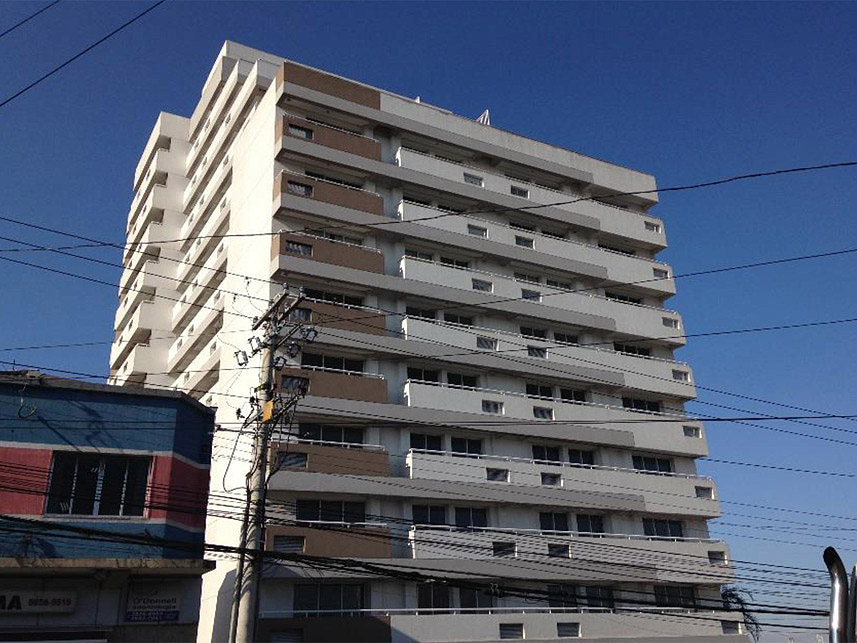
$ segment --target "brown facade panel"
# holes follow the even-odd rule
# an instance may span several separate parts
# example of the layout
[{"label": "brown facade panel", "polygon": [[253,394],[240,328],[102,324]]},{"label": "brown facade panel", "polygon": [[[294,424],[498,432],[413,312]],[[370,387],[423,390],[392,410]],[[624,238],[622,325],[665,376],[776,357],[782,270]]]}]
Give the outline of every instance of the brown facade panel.
[{"label": "brown facade panel", "polygon": [[380,252],[358,246],[333,241],[326,239],[291,233],[281,233],[275,238],[272,250],[272,259],[280,254],[285,255],[292,255],[321,262],[380,274],[384,274],[384,256]]},{"label": "brown facade panel", "polygon": [[281,389],[285,386],[290,389],[298,388],[301,384],[300,380],[304,380],[308,387],[306,393],[314,396],[382,403],[388,403],[387,384],[386,379],[303,368],[287,368],[281,372],[280,379],[289,381],[281,384]]},{"label": "brown facade panel", "polygon": [[392,558],[392,548],[389,530],[387,527],[349,527],[345,526],[323,527],[280,525],[271,525],[266,528],[266,550],[275,551],[275,537],[297,537],[305,539],[303,553],[307,555],[325,557],[376,558]]},{"label": "brown facade panel", "polygon": [[[294,84],[352,102],[360,104],[373,109],[380,110],[380,92],[376,90],[351,81],[318,71],[300,66],[290,62],[284,62],[282,70],[282,78],[285,82]],[[279,73],[277,79],[278,87],[283,88]]]},{"label": "brown facade panel", "polygon": [[387,452],[379,449],[366,449],[331,446],[318,444],[296,443],[289,443],[276,446],[272,450],[272,457],[276,462],[280,453],[297,454],[307,454],[305,466],[296,467],[280,466],[280,470],[301,470],[309,472],[377,476],[389,476],[389,457]]},{"label": "brown facade panel", "polygon": [[306,198],[347,208],[379,215],[383,215],[383,200],[381,196],[371,192],[367,192],[342,185],[320,181],[302,175],[280,174],[275,184],[275,197],[279,194],[285,194],[302,198]]},{"label": "brown facade panel", "polygon": [[379,141],[362,136],[352,134],[306,121],[302,119],[285,116],[277,129],[277,136],[291,136],[337,150],[361,156],[372,160],[381,161],[381,145]]},{"label": "brown facade panel", "polygon": [[322,618],[263,619],[259,622],[257,634],[260,642],[270,642],[280,632],[300,632],[300,640],[306,643],[385,643],[391,642],[391,630],[389,617],[373,616],[362,616],[346,617],[331,616]]},{"label": "brown facade panel", "polygon": [[349,308],[328,303],[313,301],[306,301],[301,307],[310,309],[310,323],[314,325],[376,335],[387,335],[385,314],[379,312],[375,312],[358,308]]}]

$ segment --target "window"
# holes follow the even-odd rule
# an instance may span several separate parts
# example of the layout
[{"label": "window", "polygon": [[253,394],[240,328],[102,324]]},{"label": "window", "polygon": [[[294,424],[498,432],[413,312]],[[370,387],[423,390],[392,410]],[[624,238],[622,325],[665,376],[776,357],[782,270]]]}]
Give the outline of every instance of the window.
[{"label": "window", "polygon": [[280,383],[281,390],[290,393],[299,394],[304,397],[309,392],[310,382],[308,378],[294,377],[283,377]]},{"label": "window", "polygon": [[688,371],[678,370],[672,370],[673,380],[684,382],[689,382],[690,377]]},{"label": "window", "polygon": [[403,200],[407,202],[428,207],[431,207],[431,201],[422,199],[408,195],[403,195]]},{"label": "window", "polygon": [[464,172],[463,178],[466,183],[474,185],[481,187],[483,186],[483,178],[477,175],[472,174]]},{"label": "window", "polygon": [[547,330],[543,328],[538,328],[526,326],[520,326],[520,334],[523,336],[545,339],[547,338]]},{"label": "window", "polygon": [[524,198],[529,198],[529,190],[518,186],[513,185],[510,187],[510,191],[513,196]]},{"label": "window", "polygon": [[515,244],[520,247],[523,247],[533,249],[534,247],[534,239],[530,237],[526,237],[517,235],[515,237]]},{"label": "window", "polygon": [[550,420],[554,420],[554,413],[552,408],[548,407],[541,407],[533,406],[533,416],[535,419]]},{"label": "window", "polygon": [[464,388],[476,389],[478,382],[477,376],[455,373],[447,372],[447,384]]},{"label": "window", "polygon": [[580,623],[576,622],[557,622],[557,638],[575,638],[581,636],[581,632]]},{"label": "window", "polygon": [[740,634],[741,632],[741,627],[739,622],[735,621],[721,621],[721,626],[723,634],[729,635]]},{"label": "window", "polygon": [[489,281],[478,279],[472,279],[472,288],[475,290],[485,292],[493,292],[493,283]]},{"label": "window", "polygon": [[577,587],[569,584],[551,584],[547,585],[548,603],[550,607],[561,608],[572,608],[577,607],[578,602],[577,597]]},{"label": "window", "polygon": [[365,508],[365,503],[361,502],[297,499],[296,504],[296,521],[317,522],[356,523],[366,523]]},{"label": "window", "polygon": [[409,380],[416,380],[424,382],[429,382],[438,383],[440,380],[440,372],[437,370],[426,369],[419,367],[407,367],[407,376]]},{"label": "window", "polygon": [[303,322],[309,322],[311,319],[311,315],[312,311],[307,308],[296,308],[291,310],[290,310],[287,316],[287,321],[292,323]]},{"label": "window", "polygon": [[651,232],[660,233],[661,231],[661,226],[655,222],[645,221],[644,224],[646,230]]},{"label": "window", "polygon": [[605,532],[603,516],[599,515],[583,514],[577,514],[577,523],[578,531],[583,534],[601,534]]},{"label": "window", "polygon": [[585,589],[586,604],[590,607],[596,607],[609,609],[613,609],[615,604],[612,587],[600,586],[588,586],[583,589]]},{"label": "window", "polygon": [[651,456],[633,455],[632,460],[634,469],[641,471],[652,472],[669,473],[673,471],[672,461],[667,458],[659,458]]},{"label": "window", "polygon": [[560,448],[556,446],[538,445],[532,445],[533,460],[538,463],[557,462],[561,462],[560,452]]},{"label": "window", "polygon": [[482,400],[482,411],[486,413],[497,414],[503,414],[503,403],[490,400]]},{"label": "window", "polygon": [[627,397],[622,397],[623,407],[629,409],[645,411],[659,413],[661,410],[661,402],[649,400]]},{"label": "window", "polygon": [[362,183],[357,183],[336,177],[307,170],[305,172],[306,177],[317,179],[331,183],[345,186],[358,189],[362,189]]},{"label": "window", "polygon": [[575,344],[575,345],[579,343],[579,338],[577,335],[573,335],[565,333],[558,332],[554,332],[554,338],[557,342],[569,344]]},{"label": "window", "polygon": [[356,306],[361,306],[364,300],[360,297],[311,289],[307,288],[305,291],[305,295],[308,299],[312,299],[334,303]]},{"label": "window", "polygon": [[421,609],[448,609],[450,605],[449,587],[441,583],[428,582],[417,584],[418,592],[418,607]]},{"label": "window", "polygon": [[494,601],[493,596],[482,591],[466,588],[459,588],[459,603],[461,608],[466,609],[486,609],[494,606]]},{"label": "window", "polygon": [[291,136],[304,139],[311,140],[313,139],[313,130],[308,128],[297,126],[298,125],[288,124],[288,134]]},{"label": "window", "polygon": [[548,355],[548,351],[546,347],[532,346],[528,346],[527,349],[528,356],[533,358],[546,359]]},{"label": "window", "polygon": [[597,246],[601,249],[630,256],[633,256],[637,253],[633,250],[609,245],[600,243]]},{"label": "window", "polygon": [[627,303],[636,304],[642,304],[642,298],[638,297],[634,297],[618,293],[607,291],[604,295],[609,299]]},{"label": "window", "polygon": [[631,344],[626,344],[614,342],[614,349],[618,352],[625,353],[631,355],[650,356],[651,352],[650,349]]},{"label": "window", "polygon": [[406,306],[406,314],[411,317],[427,319],[431,319],[432,320],[436,319],[436,311],[431,309],[420,308],[412,306]]},{"label": "window", "polygon": [[524,639],[524,629],[522,623],[501,623],[499,626],[499,639]]},{"label": "window", "polygon": [[681,522],[674,520],[643,518],[644,534],[650,536],[672,538],[683,538],[683,527]]},{"label": "window", "polygon": [[541,293],[538,291],[527,289],[522,289],[521,293],[521,298],[525,300],[537,301],[541,302]]},{"label": "window", "polygon": [[574,464],[589,465],[594,465],[594,451],[588,450],[568,448],[569,462]]},{"label": "window", "polygon": [[570,558],[570,546],[566,544],[556,543],[548,543],[548,557],[563,558]]},{"label": "window", "polygon": [[561,482],[562,480],[560,474],[541,472],[540,476],[541,478],[541,484],[545,486],[561,486]]},{"label": "window", "polygon": [[683,428],[683,433],[685,437],[697,438],[701,438],[701,431],[700,427],[696,426],[685,425]]},{"label": "window", "polygon": [[569,532],[569,527],[568,516],[564,513],[554,512],[540,512],[539,516],[540,522],[540,529],[543,531],[548,531]]},{"label": "window", "polygon": [[514,272],[514,279],[518,281],[522,281],[530,283],[539,283],[542,281],[538,275],[531,275],[533,274]]},{"label": "window", "polygon": [[541,232],[542,235],[551,237],[556,239],[563,240],[565,239],[565,234],[561,232],[554,231],[546,229],[542,229]]},{"label": "window", "polygon": [[655,278],[660,279],[669,279],[669,272],[663,269],[653,268],[653,274]]},{"label": "window", "polygon": [[334,241],[338,242],[342,242],[354,245],[363,245],[363,239],[361,238],[344,235],[338,233],[334,233],[321,229],[316,230],[309,230],[308,232],[314,235]]},{"label": "window", "polygon": [[486,238],[488,237],[488,232],[487,228],[475,225],[468,224],[467,229],[468,234],[471,235]]},{"label": "window", "polygon": [[406,248],[404,252],[404,257],[428,261],[433,261],[433,254],[429,252]]},{"label": "window", "polygon": [[478,349],[497,351],[497,340],[492,338],[481,336],[476,336],[476,344]]},{"label": "window", "polygon": [[493,555],[495,557],[515,557],[516,553],[516,543],[513,541],[492,541]]},{"label": "window", "polygon": [[509,469],[490,468],[486,468],[486,478],[488,481],[499,482],[509,482]]},{"label": "window", "polygon": [[470,265],[470,261],[456,259],[447,257],[440,257],[440,263],[444,265],[453,267],[461,269],[468,269]]},{"label": "window", "polygon": [[546,279],[546,283],[549,287],[556,288],[562,290],[572,291],[573,289],[572,284],[568,282],[564,282],[553,279]]},{"label": "window", "polygon": [[412,449],[430,451],[443,451],[442,440],[442,436],[438,435],[411,433],[410,436],[410,448]]},{"label": "window", "polygon": [[553,387],[552,385],[537,383],[526,383],[526,395],[532,397],[549,398],[553,398]]},{"label": "window", "polygon": [[455,525],[458,527],[487,527],[487,510],[484,508],[462,507],[455,507]]},{"label": "window", "polygon": [[657,606],[664,607],[693,607],[697,604],[693,586],[686,586],[656,585],[654,589],[655,602]]},{"label": "window", "polygon": [[726,557],[726,553],[723,551],[708,551],[709,564],[714,565],[726,565],[727,562]]},{"label": "window", "polygon": [[662,320],[663,326],[670,328],[677,329],[679,328],[679,324],[678,320],[673,318],[667,317],[663,317]]},{"label": "window", "polygon": [[412,505],[412,514],[414,524],[429,525],[446,525],[446,507],[442,505]]},{"label": "window", "polygon": [[470,438],[453,437],[451,441],[451,449],[454,454],[478,455],[482,453],[482,439]]},{"label": "window", "polygon": [[273,551],[280,553],[304,553],[305,537],[301,536],[297,536],[275,535],[273,538]]},{"label": "window", "polygon": [[714,499],[714,493],[712,487],[702,486],[695,486],[695,494],[697,498],[706,499]]},{"label": "window", "polygon": [[364,366],[364,362],[360,360],[336,356],[326,355],[322,355],[311,353],[302,353],[301,361],[301,365],[305,366],[329,369],[333,370],[355,372],[363,372]]},{"label": "window", "polygon": [[586,392],[582,390],[565,388],[560,388],[560,399],[565,401],[576,402],[586,402]]},{"label": "window", "polygon": [[288,252],[304,256],[312,256],[312,245],[300,243],[295,241],[287,240],[285,250]]},{"label": "window", "polygon": [[307,197],[313,197],[313,186],[288,180],[287,185],[287,189],[288,193],[298,196]]},{"label": "window", "polygon": [[298,429],[299,438],[305,440],[330,442],[350,444],[363,444],[364,440],[364,432],[362,427],[341,426],[301,423]]},{"label": "window", "polygon": [[277,455],[277,459],[278,467],[283,468],[307,468],[307,454],[303,453],[293,453],[279,452]]},{"label": "window", "polygon": [[147,457],[54,452],[46,509],[47,514],[143,516],[146,499],[146,493],[151,459]]},{"label": "window", "polygon": [[295,584],[294,589],[294,602],[293,609],[296,617],[305,616],[310,613],[322,611],[329,615],[338,615],[342,616],[357,615],[365,606],[363,585],[357,584],[319,584]]},{"label": "window", "polygon": [[453,313],[444,313],[444,319],[446,322],[453,323],[466,326],[473,326],[474,322],[473,317],[465,316]]}]

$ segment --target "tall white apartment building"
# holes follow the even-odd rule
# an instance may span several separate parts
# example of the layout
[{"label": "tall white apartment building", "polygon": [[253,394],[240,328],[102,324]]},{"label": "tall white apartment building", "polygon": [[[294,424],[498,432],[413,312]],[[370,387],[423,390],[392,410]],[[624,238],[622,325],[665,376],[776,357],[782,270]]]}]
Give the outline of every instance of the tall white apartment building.
[{"label": "tall white apartment building", "polygon": [[[282,370],[281,391],[309,387],[298,407],[291,437],[273,447],[268,549],[371,561],[424,575],[413,580],[275,564],[266,568],[259,608],[259,641],[481,642],[511,640],[745,641],[740,615],[718,609],[719,587],[733,579],[727,546],[709,537],[707,522],[722,512],[714,482],[696,473],[695,459],[707,453],[704,427],[681,410],[696,395],[691,369],[672,354],[685,343],[680,315],[664,306],[675,290],[670,267],[655,258],[666,245],[664,222],[647,211],[658,202],[654,177],[519,135],[413,100],[227,41],[221,50],[190,118],[161,113],[137,166],[111,361],[112,382],[134,385],[176,387],[215,407],[226,431],[216,433],[207,542],[238,544],[240,501],[224,509],[224,495],[242,500],[251,439],[234,431],[237,413],[259,382],[259,357],[240,369],[233,353],[248,349],[251,322],[286,285],[307,295],[293,319],[313,324],[320,334]],[[199,641],[227,640],[235,562],[222,560],[204,577]]]}]

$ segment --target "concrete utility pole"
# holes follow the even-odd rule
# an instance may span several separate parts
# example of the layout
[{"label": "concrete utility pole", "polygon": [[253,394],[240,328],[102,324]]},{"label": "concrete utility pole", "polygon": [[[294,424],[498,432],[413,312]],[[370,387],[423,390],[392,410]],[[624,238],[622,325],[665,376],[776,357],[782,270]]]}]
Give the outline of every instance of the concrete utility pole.
[{"label": "concrete utility pole", "polygon": [[263,559],[262,555],[268,468],[268,448],[273,429],[283,412],[291,412],[296,398],[276,409],[277,403],[275,376],[276,351],[301,329],[300,323],[296,323],[284,337],[282,332],[290,314],[305,298],[302,293],[287,305],[288,289],[284,291],[269,307],[262,316],[254,320],[253,331],[265,326],[265,338],[255,348],[251,339],[253,351],[262,353],[262,365],[260,375],[261,409],[254,436],[252,462],[248,478],[248,502],[242,533],[242,543],[250,552],[242,552],[236,579],[235,597],[237,610],[233,610],[232,639],[235,643],[254,643],[256,627],[258,598]]}]

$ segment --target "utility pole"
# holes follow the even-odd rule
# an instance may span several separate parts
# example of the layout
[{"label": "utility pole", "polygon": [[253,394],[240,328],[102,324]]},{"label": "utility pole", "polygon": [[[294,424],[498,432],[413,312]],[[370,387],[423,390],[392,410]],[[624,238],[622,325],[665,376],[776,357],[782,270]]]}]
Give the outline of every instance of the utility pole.
[{"label": "utility pole", "polygon": [[[250,342],[253,353],[262,352],[262,360],[259,389],[261,394],[260,406],[254,435],[252,463],[248,478],[247,504],[241,538],[241,545],[249,551],[242,550],[235,581],[235,600],[230,640],[236,643],[253,643],[255,639],[258,598],[263,559],[262,554],[268,467],[268,448],[272,432],[283,412],[290,412],[296,400],[291,400],[277,410],[277,401],[275,376],[282,359],[277,357],[275,352],[301,329],[300,323],[295,323],[288,333],[283,334],[289,315],[304,299],[303,292],[287,304],[289,293],[287,288],[271,304],[262,316],[254,320],[252,331],[264,326],[265,336],[263,340],[251,337]],[[297,353],[297,343],[290,343],[290,347]]]}]

